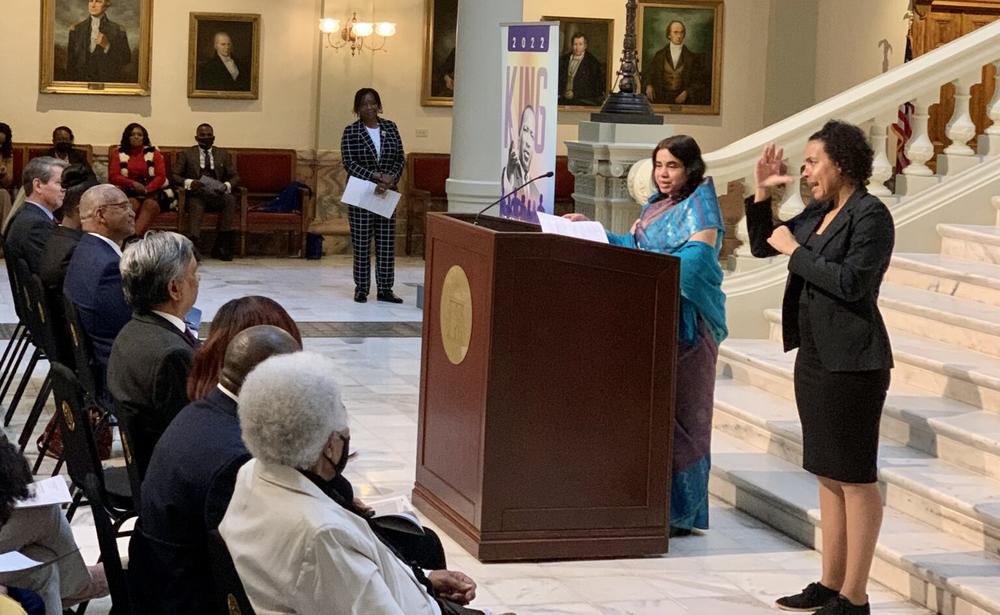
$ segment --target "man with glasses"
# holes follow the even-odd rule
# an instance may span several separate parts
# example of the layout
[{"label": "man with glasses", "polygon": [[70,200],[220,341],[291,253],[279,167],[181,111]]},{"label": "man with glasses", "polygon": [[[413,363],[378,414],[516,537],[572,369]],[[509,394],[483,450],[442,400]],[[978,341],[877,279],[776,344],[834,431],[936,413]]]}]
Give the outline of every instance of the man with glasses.
[{"label": "man with glasses", "polygon": [[81,326],[91,339],[98,381],[102,384],[114,340],[131,317],[132,310],[125,300],[119,267],[122,256],[121,243],[134,233],[135,215],[124,193],[118,188],[107,183],[89,188],[82,196],[79,205],[81,223],[84,234],[70,260],[62,292],[76,307]]},{"label": "man with glasses", "polygon": [[24,259],[32,273],[38,273],[40,269],[40,260],[47,241],[56,226],[53,212],[61,207],[64,195],[64,190],[61,183],[63,170],[67,167],[66,163],[51,157],[40,157],[31,160],[25,167],[22,175],[26,201],[4,230],[5,252],[6,257],[16,264],[16,259]]}]

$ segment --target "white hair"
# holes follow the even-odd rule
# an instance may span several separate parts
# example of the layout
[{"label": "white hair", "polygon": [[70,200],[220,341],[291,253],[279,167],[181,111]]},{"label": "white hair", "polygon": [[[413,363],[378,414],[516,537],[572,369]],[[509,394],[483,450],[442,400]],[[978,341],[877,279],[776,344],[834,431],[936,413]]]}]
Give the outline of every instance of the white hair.
[{"label": "white hair", "polygon": [[240,391],[238,410],[243,440],[251,454],[262,461],[304,469],[318,461],[331,435],[348,427],[347,414],[341,399],[340,388],[333,376],[337,365],[330,359],[314,352],[299,352],[267,358],[249,373]]}]

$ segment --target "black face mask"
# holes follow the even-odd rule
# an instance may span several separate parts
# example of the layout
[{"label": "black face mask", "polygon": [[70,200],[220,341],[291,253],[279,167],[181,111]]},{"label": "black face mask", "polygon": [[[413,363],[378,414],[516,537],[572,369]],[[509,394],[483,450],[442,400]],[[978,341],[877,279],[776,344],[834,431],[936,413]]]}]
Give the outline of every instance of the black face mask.
[{"label": "black face mask", "polygon": [[206,137],[202,138],[197,138],[196,140],[200,147],[206,150],[211,149],[215,141],[214,137]]},{"label": "black face mask", "polygon": [[333,465],[337,476],[342,475],[346,467],[350,452],[350,437],[344,438],[342,436],[338,436],[344,441],[344,445],[341,457],[336,463],[328,456],[324,455],[327,461]]},{"label": "black face mask", "polygon": [[62,141],[54,144],[54,148],[57,152],[61,154],[65,154],[69,152],[73,149],[73,144],[70,142]]}]

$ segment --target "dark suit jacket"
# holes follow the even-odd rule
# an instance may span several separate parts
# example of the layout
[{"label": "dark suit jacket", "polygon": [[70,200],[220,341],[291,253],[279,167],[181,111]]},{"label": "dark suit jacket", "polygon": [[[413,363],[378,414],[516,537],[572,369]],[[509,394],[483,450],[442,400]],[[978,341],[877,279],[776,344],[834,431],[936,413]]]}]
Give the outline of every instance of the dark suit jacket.
[{"label": "dark suit jacket", "polygon": [[606,93],[606,75],[604,66],[590,51],[585,51],[573,80],[573,99],[564,98],[567,84],[569,64],[572,54],[565,54],[560,58],[559,69],[559,104],[598,105],[602,104]]},{"label": "dark suit jacket", "polygon": [[[853,193],[839,214],[835,217],[810,249],[803,246],[830,209],[830,202],[813,202],[799,215],[784,223],[802,246],[792,254],[788,265],[789,273],[782,303],[782,328],[785,352],[799,346],[799,306],[802,292],[808,293],[808,312],[820,358],[825,368],[832,371],[857,371],[892,368],[893,364],[890,341],[877,304],[879,287],[889,264],[894,243],[894,224],[890,212],[880,200],[862,188]],[[752,194],[746,201],[746,216],[752,254],[761,258],[778,254],[766,241],[775,227],[771,214],[770,201],[754,204]]]},{"label": "dark suit jacket", "polygon": [[[182,188],[186,179],[197,180],[204,174],[201,166],[199,146],[193,146],[180,151],[175,154],[171,170],[171,181],[173,185]],[[234,190],[238,186],[240,179],[232,158],[226,150],[214,146],[211,151],[213,160],[213,169],[219,182],[229,182]]]},{"label": "dark suit jacket", "polygon": [[91,30],[91,18],[89,17],[71,27],[69,31],[67,69],[67,79],[74,81],[101,82],[121,82],[129,80],[123,73],[123,69],[131,60],[131,53],[125,28],[103,15],[100,22],[100,28],[110,43],[110,47],[106,53],[99,47],[92,53],[90,52]]},{"label": "dark suit jacket", "polygon": [[197,71],[196,88],[200,90],[245,91],[250,91],[251,87],[250,75],[248,66],[234,57],[232,58],[239,72],[238,77],[234,80],[218,54],[214,54],[210,60],[199,64]]},{"label": "dark suit jacket", "polygon": [[120,258],[110,245],[87,232],[81,239],[69,262],[63,286],[63,294],[70,299],[77,308],[80,325],[91,340],[94,357],[100,375],[106,372],[113,342],[119,333],[132,317],[132,309],[125,300],[120,271]]},{"label": "dark suit jacket", "polygon": [[[709,74],[704,65],[704,56],[690,51],[686,45],[682,46],[679,63],[675,66],[669,52],[669,44],[656,52],[652,60],[652,65],[644,68],[643,74],[646,78],[646,83],[652,86],[654,90],[654,104],[676,104],[675,99],[683,91],[688,90],[688,96],[684,104],[710,104],[710,93]],[[680,81],[680,87],[675,89],[669,87],[664,72],[664,63],[683,69]]]},{"label": "dark suit jacket", "polygon": [[344,166],[350,175],[366,180],[370,180],[374,172],[391,174],[398,181],[401,175],[405,161],[405,156],[402,142],[396,123],[379,117],[381,132],[381,156],[376,156],[375,147],[363,123],[359,120],[345,127],[342,138],[341,149]]},{"label": "dark suit jacket", "polygon": [[117,403],[119,416],[131,435],[133,456],[142,476],[145,472],[156,443],[176,415],[188,402],[186,385],[195,345],[178,328],[161,316],[151,313],[135,313],[115,339],[108,364],[107,379],[109,391]]},{"label": "dark suit jacket", "polygon": [[69,332],[65,325],[63,302],[63,285],[70,260],[83,234],[81,230],[58,225],[50,235],[40,261],[39,275],[45,288],[49,312],[57,331],[56,339],[58,355],[55,359],[70,367],[75,366],[75,359],[69,337]]},{"label": "dark suit jacket", "polygon": [[[67,158],[68,164],[73,165],[79,164],[90,168],[90,164],[87,158],[87,155],[85,151],[74,148],[69,151]],[[46,151],[43,155],[56,158],[59,158],[54,147]]]},{"label": "dark suit jacket", "polygon": [[196,613],[211,613],[210,568],[206,548],[208,531],[217,527],[229,503],[239,468],[251,458],[241,438],[236,402],[217,389],[213,389],[207,396],[186,406],[169,425],[156,446],[142,488],[140,519],[143,539],[130,544],[130,577],[136,575],[143,589],[140,594],[147,607],[140,612],[153,614]]},{"label": "dark suit jacket", "polygon": [[5,246],[4,252],[7,259],[24,259],[27,263],[30,271],[37,274],[40,270],[40,262],[48,240],[56,227],[56,223],[36,204],[28,201],[18,212],[11,221],[4,236]]}]

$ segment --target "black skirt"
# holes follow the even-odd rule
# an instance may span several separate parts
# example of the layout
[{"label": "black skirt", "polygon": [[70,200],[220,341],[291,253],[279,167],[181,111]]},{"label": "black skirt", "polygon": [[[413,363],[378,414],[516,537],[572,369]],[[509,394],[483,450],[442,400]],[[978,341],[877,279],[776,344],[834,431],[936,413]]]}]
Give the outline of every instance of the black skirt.
[{"label": "black skirt", "polygon": [[803,434],[803,468],[813,474],[847,483],[872,483],[877,481],[877,459],[880,418],[890,380],[890,369],[860,371],[829,371],[822,365],[812,333],[812,324],[804,303],[799,312],[800,344],[794,366],[795,395]]}]

